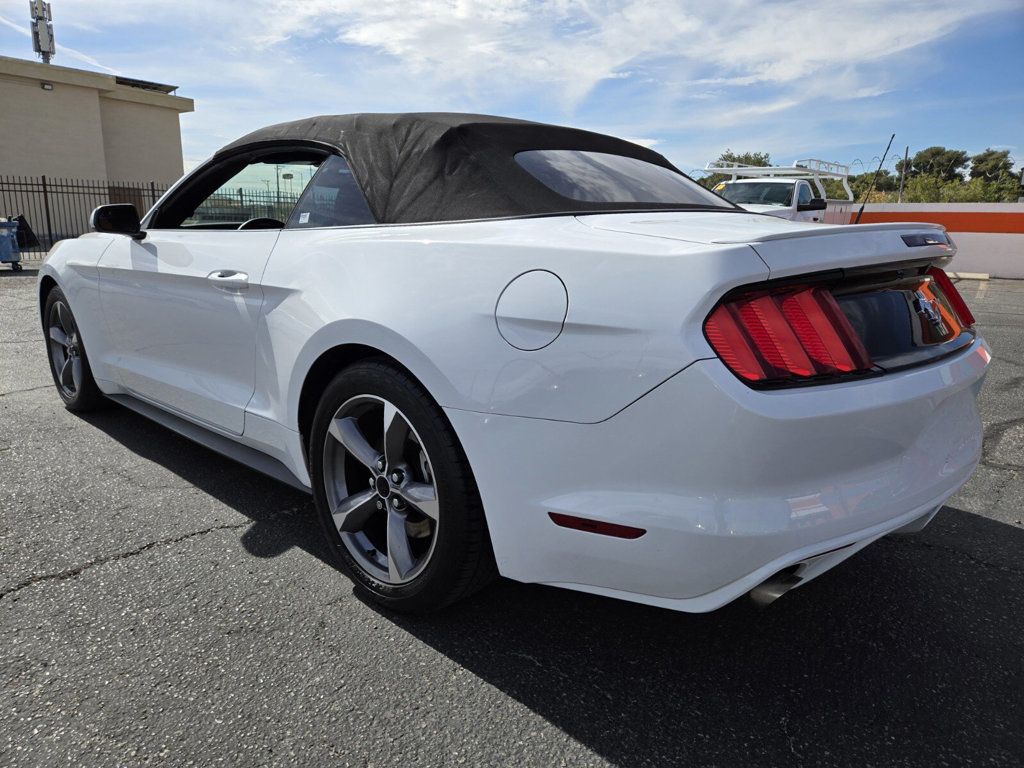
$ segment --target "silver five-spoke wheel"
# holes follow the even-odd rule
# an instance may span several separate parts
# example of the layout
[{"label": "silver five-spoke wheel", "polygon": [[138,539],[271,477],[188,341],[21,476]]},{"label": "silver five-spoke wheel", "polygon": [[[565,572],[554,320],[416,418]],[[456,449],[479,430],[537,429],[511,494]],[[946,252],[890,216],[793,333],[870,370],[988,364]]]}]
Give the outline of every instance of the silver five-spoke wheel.
[{"label": "silver five-spoke wheel", "polygon": [[435,546],[439,521],[439,502],[430,460],[421,440],[404,414],[388,400],[372,395],[360,395],[346,400],[335,413],[329,424],[323,455],[325,493],[332,518],[345,546],[357,564],[372,577],[390,585],[404,584],[416,578],[429,562]]},{"label": "silver five-spoke wheel", "polygon": [[63,301],[55,301],[50,308],[47,320],[47,329],[49,352],[58,383],[66,396],[72,397],[81,389],[83,376],[82,361],[82,352],[78,330],[70,310]]}]

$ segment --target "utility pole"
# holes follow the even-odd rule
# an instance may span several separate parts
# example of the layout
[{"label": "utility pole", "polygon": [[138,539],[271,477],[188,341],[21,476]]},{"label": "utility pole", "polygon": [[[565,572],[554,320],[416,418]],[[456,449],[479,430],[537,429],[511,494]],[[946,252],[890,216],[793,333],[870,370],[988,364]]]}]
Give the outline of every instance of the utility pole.
[{"label": "utility pole", "polygon": [[898,203],[903,203],[903,197],[904,181],[907,169],[909,150],[909,145],[905,149],[904,161],[901,168],[899,189],[898,196]]}]

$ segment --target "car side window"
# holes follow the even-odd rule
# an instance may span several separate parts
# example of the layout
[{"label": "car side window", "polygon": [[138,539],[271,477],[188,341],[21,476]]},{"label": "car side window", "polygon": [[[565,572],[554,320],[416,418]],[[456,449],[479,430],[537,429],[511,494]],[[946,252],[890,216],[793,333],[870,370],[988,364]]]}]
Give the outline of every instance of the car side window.
[{"label": "car side window", "polygon": [[341,156],[333,155],[325,160],[295,206],[287,223],[288,229],[301,228],[346,226],[376,224],[376,220],[372,213],[347,161]]},{"label": "car side window", "polygon": [[250,219],[264,218],[279,221],[283,224],[287,220],[299,197],[317,170],[318,162],[314,160],[297,160],[277,163],[261,161],[246,165],[196,206],[192,213],[181,222],[180,227],[215,227],[236,228]]},{"label": "car side window", "polygon": [[289,148],[257,148],[248,152],[243,150],[224,159],[216,158],[198,169],[154,208],[146,229],[238,230],[248,221],[247,229],[282,228],[297,201],[328,154],[322,150],[303,147]]},{"label": "car side window", "polygon": [[813,196],[810,186],[807,182],[801,182],[799,187],[798,200],[799,205],[809,204]]}]

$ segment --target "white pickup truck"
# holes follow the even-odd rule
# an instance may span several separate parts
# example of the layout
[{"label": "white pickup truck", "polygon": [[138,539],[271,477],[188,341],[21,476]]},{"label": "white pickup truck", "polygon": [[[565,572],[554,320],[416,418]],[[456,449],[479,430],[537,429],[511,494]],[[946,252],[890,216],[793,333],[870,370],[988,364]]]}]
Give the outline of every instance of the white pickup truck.
[{"label": "white pickup truck", "polygon": [[713,191],[750,212],[766,214],[793,221],[824,222],[828,204],[822,178],[839,179],[847,195],[846,204],[854,199],[848,184],[848,166],[811,159],[797,161],[791,166],[755,166],[735,163],[709,164],[704,170],[709,173],[727,174],[732,177],[715,185]]}]

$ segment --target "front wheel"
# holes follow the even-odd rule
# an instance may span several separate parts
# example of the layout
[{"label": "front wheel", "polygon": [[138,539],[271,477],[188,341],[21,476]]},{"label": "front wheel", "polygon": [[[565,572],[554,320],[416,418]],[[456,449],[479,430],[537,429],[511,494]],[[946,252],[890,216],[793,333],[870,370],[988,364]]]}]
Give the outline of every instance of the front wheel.
[{"label": "front wheel", "polygon": [[323,393],[315,416],[308,450],[315,499],[326,537],[346,572],[380,604],[396,610],[427,611],[439,609],[480,589],[494,577],[495,567],[479,495],[463,451],[442,412],[418,383],[405,372],[385,362],[364,361],[340,372]]},{"label": "front wheel", "polygon": [[47,296],[44,307],[43,320],[51,373],[58,392],[68,410],[76,412],[83,412],[102,407],[105,403],[105,399],[95,383],[79,328],[65,296],[59,288],[54,287]]}]

